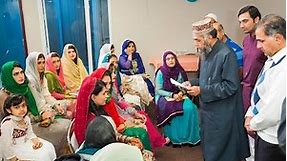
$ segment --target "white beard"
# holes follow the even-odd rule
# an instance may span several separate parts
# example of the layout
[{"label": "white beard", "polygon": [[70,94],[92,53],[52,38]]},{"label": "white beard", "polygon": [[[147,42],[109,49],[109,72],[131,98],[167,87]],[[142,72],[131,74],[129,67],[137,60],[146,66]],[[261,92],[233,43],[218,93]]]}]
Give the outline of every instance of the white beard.
[{"label": "white beard", "polygon": [[202,60],[205,60],[209,54],[212,50],[212,48],[208,45],[206,45],[203,49],[199,49],[198,47],[197,52],[198,54]]}]

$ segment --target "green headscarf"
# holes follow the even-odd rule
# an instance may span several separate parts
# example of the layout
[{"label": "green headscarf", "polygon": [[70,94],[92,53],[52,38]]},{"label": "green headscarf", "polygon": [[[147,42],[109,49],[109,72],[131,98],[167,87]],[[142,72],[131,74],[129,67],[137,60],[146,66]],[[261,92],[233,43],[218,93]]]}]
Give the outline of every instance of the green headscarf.
[{"label": "green headscarf", "polygon": [[39,114],[39,112],[33,95],[28,85],[28,81],[26,78],[25,81],[23,84],[18,84],[14,79],[12,75],[12,73],[15,64],[19,64],[15,61],[9,61],[2,66],[1,72],[2,72],[1,76],[2,86],[7,90],[12,93],[23,95],[27,100],[28,105],[28,109],[34,116],[38,116]]}]

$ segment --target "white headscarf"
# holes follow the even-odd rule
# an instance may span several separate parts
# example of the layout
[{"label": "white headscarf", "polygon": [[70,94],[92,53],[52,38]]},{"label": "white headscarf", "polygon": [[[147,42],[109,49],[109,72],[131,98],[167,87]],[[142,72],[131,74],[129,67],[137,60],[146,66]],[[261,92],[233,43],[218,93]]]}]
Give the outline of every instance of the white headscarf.
[{"label": "white headscarf", "polygon": [[98,61],[98,69],[100,67],[104,58],[107,54],[111,54],[111,48],[113,44],[105,44],[101,47],[100,52],[100,53]]},{"label": "white headscarf", "polygon": [[35,87],[39,93],[41,90],[41,86],[39,80],[40,82],[40,77],[39,73],[37,69],[37,60],[40,54],[43,54],[45,58],[45,54],[44,54],[40,52],[33,52],[29,53],[27,58],[26,59],[26,68],[25,73],[28,79],[31,83],[31,84],[35,85]]},{"label": "white headscarf", "polygon": [[49,109],[50,109],[51,106],[57,103],[58,103],[55,98],[51,96],[50,92],[48,91],[47,80],[44,75],[43,78],[43,83],[41,84],[40,80],[40,76],[38,71],[37,68],[37,61],[40,54],[43,54],[45,58],[46,55],[40,52],[32,52],[30,53],[29,53],[27,58],[26,59],[26,68],[25,73],[29,81],[29,87],[34,97],[39,111],[43,111]]},{"label": "white headscarf", "polygon": [[125,161],[129,160],[134,161],[143,161],[143,157],[140,150],[137,147],[129,145],[122,143],[112,143],[107,145],[95,153],[90,160],[91,161],[109,161],[114,160],[121,161]]}]

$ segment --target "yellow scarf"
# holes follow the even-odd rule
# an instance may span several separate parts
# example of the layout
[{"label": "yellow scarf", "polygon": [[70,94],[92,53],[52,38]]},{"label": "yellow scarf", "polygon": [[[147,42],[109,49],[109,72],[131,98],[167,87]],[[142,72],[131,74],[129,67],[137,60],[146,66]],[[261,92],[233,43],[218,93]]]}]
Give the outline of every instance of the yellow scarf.
[{"label": "yellow scarf", "polygon": [[[67,87],[71,92],[77,92],[80,87],[82,82],[84,79],[88,74],[83,63],[81,59],[79,58],[77,49],[76,48],[73,44],[66,44],[64,48],[63,54],[61,59],[63,68],[64,79]],[[68,52],[68,48],[71,46],[73,46],[77,55],[76,60],[77,58],[77,64],[75,64],[73,60],[69,57]]]}]

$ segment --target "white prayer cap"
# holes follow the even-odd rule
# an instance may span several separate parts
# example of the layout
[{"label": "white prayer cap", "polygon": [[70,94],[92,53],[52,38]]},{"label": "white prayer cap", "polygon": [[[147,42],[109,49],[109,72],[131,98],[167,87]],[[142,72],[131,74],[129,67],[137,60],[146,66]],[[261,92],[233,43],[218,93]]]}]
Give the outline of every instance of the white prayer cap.
[{"label": "white prayer cap", "polygon": [[206,18],[208,19],[204,19],[196,22],[192,24],[193,35],[194,34],[203,34],[208,33],[214,29],[214,27],[213,26],[210,18]]},{"label": "white prayer cap", "polygon": [[211,18],[212,19],[216,22],[218,22],[217,17],[214,13],[209,13],[205,16],[203,17],[206,18]]}]

